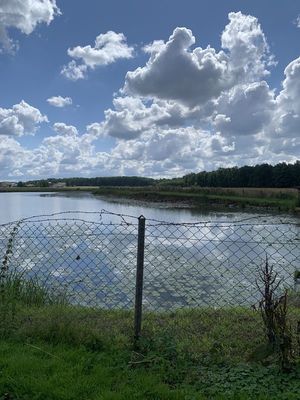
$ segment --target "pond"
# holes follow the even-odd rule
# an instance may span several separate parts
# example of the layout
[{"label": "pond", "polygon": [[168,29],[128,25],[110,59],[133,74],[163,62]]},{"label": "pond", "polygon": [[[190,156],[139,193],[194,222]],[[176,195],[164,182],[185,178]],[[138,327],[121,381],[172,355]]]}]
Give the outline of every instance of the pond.
[{"label": "pond", "polygon": [[164,206],[112,201],[97,198],[88,193],[41,193],[0,193],[0,220],[2,224],[35,215],[56,214],[52,216],[32,218],[18,225],[14,224],[1,227],[0,254],[3,260],[10,240],[13,244],[9,259],[9,269],[18,271],[28,278],[35,278],[48,287],[64,293],[73,304],[111,308],[132,308],[134,303],[137,246],[138,216],[143,214],[146,218],[144,288],[144,308],[151,310],[170,310],[175,308],[204,306],[221,307],[236,305],[249,306],[257,302],[260,296],[256,284],[258,273],[267,256],[281,280],[281,288],[294,286],[294,272],[300,269],[300,226],[297,217],[279,215],[263,216],[247,213],[220,213],[197,210],[168,208]]}]

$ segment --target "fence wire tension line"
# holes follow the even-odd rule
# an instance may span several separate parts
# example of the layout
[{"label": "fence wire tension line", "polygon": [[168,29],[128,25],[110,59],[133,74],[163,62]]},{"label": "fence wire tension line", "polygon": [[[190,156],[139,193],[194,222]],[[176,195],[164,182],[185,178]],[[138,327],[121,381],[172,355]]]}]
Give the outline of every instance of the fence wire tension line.
[{"label": "fence wire tension line", "polygon": [[102,210],[98,212],[88,212],[72,211],[34,216],[0,226],[0,255],[2,260],[0,277],[1,297],[5,295],[6,281],[17,275],[28,281],[32,280],[54,293],[61,293],[69,306],[114,310],[134,310],[133,336],[137,340],[143,333],[143,321],[153,312],[161,313],[187,309],[220,309],[228,307],[244,307],[249,309],[259,302],[260,295],[256,282],[259,269],[267,257],[280,278],[278,290],[292,289],[297,291],[300,286],[300,225],[284,217],[275,219],[269,215],[257,216],[239,220],[181,222],[163,221]]}]

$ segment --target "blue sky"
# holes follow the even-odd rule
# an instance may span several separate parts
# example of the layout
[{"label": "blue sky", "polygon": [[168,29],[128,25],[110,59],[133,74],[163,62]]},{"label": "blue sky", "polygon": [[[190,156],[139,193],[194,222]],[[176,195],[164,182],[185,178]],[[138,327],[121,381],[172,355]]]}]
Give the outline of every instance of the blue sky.
[{"label": "blue sky", "polygon": [[[0,179],[26,179],[50,176],[81,176],[122,175],[175,176],[189,172],[226,166],[261,163],[292,162],[299,158],[300,99],[300,60],[300,23],[296,21],[300,13],[300,4],[296,1],[191,0],[184,2],[177,0],[144,1],[50,0],[1,0],[0,5]],[[82,76],[70,79],[70,70],[74,74],[74,66],[82,68]],[[154,42],[158,44],[145,51],[144,47]],[[97,36],[100,44],[95,46]]]}]

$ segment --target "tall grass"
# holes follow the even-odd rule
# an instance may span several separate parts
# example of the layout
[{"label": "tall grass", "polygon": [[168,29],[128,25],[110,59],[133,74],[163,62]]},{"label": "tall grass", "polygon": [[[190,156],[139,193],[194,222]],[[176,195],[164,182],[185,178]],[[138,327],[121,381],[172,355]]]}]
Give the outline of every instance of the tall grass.
[{"label": "tall grass", "polygon": [[16,267],[11,264],[11,259],[13,255],[14,247],[20,225],[23,221],[19,221],[14,225],[9,233],[6,248],[0,269],[0,336],[9,334],[16,324],[18,318],[17,313],[21,308],[32,307],[40,307],[55,304],[66,304],[66,296],[62,293],[47,287],[39,282],[37,278],[25,276],[25,272],[18,271]]},{"label": "tall grass", "polygon": [[24,278],[23,274],[19,272],[11,272],[6,275],[4,282],[2,284],[2,291],[4,292],[2,295],[2,299],[6,303],[18,303],[24,306],[40,306],[56,304],[67,304],[66,296],[64,294],[49,288],[48,288],[40,283],[37,278]]},{"label": "tall grass", "polygon": [[66,297],[62,294],[56,292],[45,287],[39,283],[37,279],[33,278],[29,279],[25,279],[21,273],[15,272],[9,272],[1,283],[0,310],[0,338],[6,338],[11,337],[26,323],[31,322],[30,315],[30,310],[41,310],[54,305],[64,306],[66,303]]}]

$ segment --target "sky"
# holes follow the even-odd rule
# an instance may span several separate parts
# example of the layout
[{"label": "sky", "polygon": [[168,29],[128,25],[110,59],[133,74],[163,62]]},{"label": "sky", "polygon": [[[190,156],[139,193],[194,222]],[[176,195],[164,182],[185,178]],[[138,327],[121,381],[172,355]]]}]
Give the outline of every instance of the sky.
[{"label": "sky", "polygon": [[89,0],[0,0],[0,180],[25,180],[55,177],[137,175],[153,177],[177,177],[188,173],[225,167],[296,161],[300,153],[300,2],[296,0],[182,0]]}]

